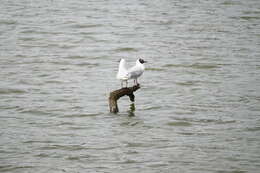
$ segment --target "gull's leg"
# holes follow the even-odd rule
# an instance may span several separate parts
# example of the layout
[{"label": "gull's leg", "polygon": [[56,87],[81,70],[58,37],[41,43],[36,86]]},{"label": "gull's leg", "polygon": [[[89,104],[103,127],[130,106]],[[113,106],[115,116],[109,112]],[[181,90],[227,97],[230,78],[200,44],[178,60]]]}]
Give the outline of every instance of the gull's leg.
[{"label": "gull's leg", "polygon": [[136,83],[138,86],[138,82],[136,78]]},{"label": "gull's leg", "polygon": [[127,89],[128,82],[126,79],[126,87]]}]

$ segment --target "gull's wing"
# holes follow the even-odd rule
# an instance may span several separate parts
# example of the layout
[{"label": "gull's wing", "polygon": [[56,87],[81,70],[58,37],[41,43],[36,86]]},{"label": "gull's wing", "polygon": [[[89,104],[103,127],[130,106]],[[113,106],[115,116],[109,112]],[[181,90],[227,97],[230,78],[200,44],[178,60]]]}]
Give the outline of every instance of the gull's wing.
[{"label": "gull's wing", "polygon": [[121,59],[119,65],[117,76],[117,79],[121,79],[126,77],[127,74],[126,63],[125,59]]},{"label": "gull's wing", "polygon": [[136,78],[142,75],[143,71],[143,69],[138,66],[134,66],[127,71],[127,76],[129,79],[132,78]]}]

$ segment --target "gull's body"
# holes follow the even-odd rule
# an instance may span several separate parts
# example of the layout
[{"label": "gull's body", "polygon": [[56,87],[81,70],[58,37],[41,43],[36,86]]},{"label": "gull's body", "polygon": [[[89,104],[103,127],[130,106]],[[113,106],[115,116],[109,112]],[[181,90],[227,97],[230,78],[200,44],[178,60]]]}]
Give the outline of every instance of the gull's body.
[{"label": "gull's body", "polygon": [[134,79],[134,84],[138,84],[137,79],[138,78],[142,75],[145,69],[144,63],[147,62],[142,59],[138,59],[136,62],[136,65],[130,68],[127,72],[127,76],[128,80],[130,79]]},{"label": "gull's body", "polygon": [[127,80],[128,80],[127,76],[127,72],[125,59],[121,59],[119,64],[117,76],[116,75],[117,79],[119,79],[121,81],[121,85],[123,88],[123,83],[125,80],[126,84],[126,88],[127,86]]}]

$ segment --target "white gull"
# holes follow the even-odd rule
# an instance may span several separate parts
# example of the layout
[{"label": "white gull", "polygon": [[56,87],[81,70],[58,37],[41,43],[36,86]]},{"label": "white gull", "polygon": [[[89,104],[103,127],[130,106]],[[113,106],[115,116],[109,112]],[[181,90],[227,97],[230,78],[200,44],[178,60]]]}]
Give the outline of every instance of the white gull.
[{"label": "white gull", "polygon": [[137,77],[138,79],[143,73],[145,69],[144,63],[148,61],[144,61],[144,60],[140,58],[136,61],[136,65],[127,70],[127,77],[128,81],[130,79],[134,79],[134,84],[138,85]]},{"label": "white gull", "polygon": [[122,59],[120,60],[119,67],[117,75],[117,79],[121,80],[121,87],[123,87],[123,83],[124,81],[126,82],[126,86],[127,88],[128,80],[133,79],[135,85],[138,85],[138,81],[137,80],[143,73],[145,69],[144,63],[147,62],[142,59],[141,58],[137,60],[135,66],[134,66],[127,70],[126,65],[126,63],[124,59]]}]

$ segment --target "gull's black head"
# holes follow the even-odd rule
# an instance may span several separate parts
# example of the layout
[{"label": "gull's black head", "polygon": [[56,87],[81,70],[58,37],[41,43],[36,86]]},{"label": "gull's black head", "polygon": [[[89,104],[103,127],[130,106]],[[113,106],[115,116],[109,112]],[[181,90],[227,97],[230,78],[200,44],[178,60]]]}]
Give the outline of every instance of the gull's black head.
[{"label": "gull's black head", "polygon": [[141,64],[146,63],[148,61],[144,61],[144,60],[140,58],[139,61]]}]

